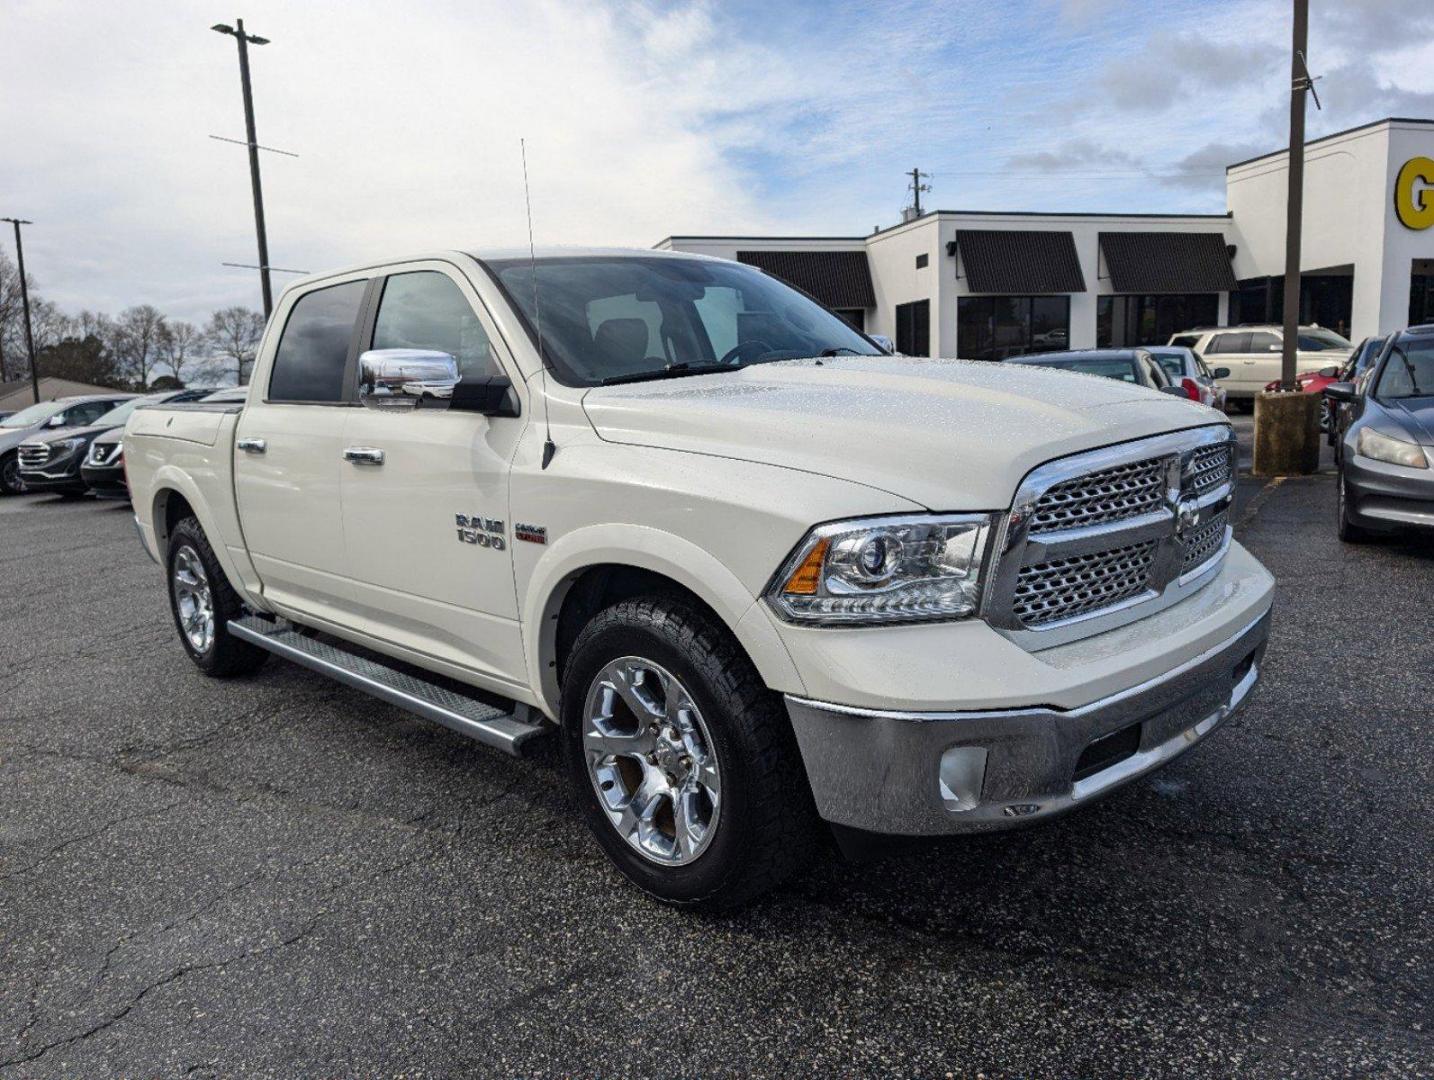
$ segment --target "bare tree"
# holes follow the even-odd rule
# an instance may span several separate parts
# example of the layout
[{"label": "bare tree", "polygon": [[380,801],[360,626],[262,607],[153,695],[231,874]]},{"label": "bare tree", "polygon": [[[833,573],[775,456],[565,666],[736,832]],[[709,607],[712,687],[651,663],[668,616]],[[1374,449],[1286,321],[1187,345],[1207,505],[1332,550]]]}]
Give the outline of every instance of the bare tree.
[{"label": "bare tree", "polygon": [[160,355],[177,381],[184,383],[184,371],[195,359],[204,341],[204,336],[194,324],[186,321],[166,321],[161,328],[158,344]]},{"label": "bare tree", "polygon": [[[16,265],[4,251],[0,251],[0,383],[28,374],[28,361],[24,344],[23,315],[19,275]],[[34,280],[30,277],[29,284],[32,296],[35,288]]]},{"label": "bare tree", "polygon": [[139,305],[122,311],[116,324],[116,333],[113,349],[120,368],[132,381],[136,389],[143,391],[148,387],[152,369],[161,356],[161,341],[166,320],[164,315],[151,305]]},{"label": "bare tree", "polygon": [[229,369],[236,372],[238,385],[245,385],[264,329],[264,316],[240,305],[213,312],[205,333],[213,360],[225,360]]}]

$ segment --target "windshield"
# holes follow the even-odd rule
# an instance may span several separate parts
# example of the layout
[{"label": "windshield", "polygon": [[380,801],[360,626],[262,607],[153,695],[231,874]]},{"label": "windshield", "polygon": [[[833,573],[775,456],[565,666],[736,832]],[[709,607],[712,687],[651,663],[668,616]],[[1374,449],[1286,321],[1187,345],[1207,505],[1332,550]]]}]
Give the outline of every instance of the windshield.
[{"label": "windshield", "polygon": [[1057,358],[1041,357],[1024,357],[1008,361],[1031,366],[1050,367],[1115,379],[1130,383],[1140,383],[1135,362],[1131,356],[1066,356]]},{"label": "windshield", "polygon": [[1434,396],[1434,337],[1426,340],[1417,339],[1394,343],[1390,348],[1374,392],[1376,398],[1385,399]]},{"label": "windshield", "polygon": [[33,426],[58,413],[66,407],[66,402],[45,402],[32,405],[17,412],[0,422],[0,427],[7,428],[20,428]]},{"label": "windshield", "polygon": [[1336,333],[1320,328],[1300,329],[1298,336],[1298,349],[1312,351],[1321,351],[1330,349],[1343,350],[1353,349],[1352,343]]},{"label": "windshield", "polygon": [[[846,322],[793,289],[755,269],[736,263],[692,259],[598,256],[544,259],[533,265],[527,260],[497,260],[488,264],[533,330],[541,318],[542,341],[548,362],[563,382],[580,385],[692,372],[821,355],[883,355],[879,349]],[[534,273],[539,287],[534,304]]]}]

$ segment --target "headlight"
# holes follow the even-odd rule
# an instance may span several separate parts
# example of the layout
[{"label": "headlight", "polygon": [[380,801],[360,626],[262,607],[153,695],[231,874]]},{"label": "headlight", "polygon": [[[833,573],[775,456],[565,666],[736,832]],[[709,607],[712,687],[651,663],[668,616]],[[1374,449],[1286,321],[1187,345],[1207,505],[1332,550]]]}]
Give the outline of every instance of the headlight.
[{"label": "headlight", "polygon": [[782,617],[795,622],[845,625],[958,619],[973,615],[979,607],[982,563],[991,531],[990,514],[859,519],[822,525],[809,533],[775,577],[767,598]]},{"label": "headlight", "polygon": [[72,453],[82,448],[87,444],[85,438],[69,438],[60,440],[53,444],[56,455]]},{"label": "headlight", "polygon": [[1429,468],[1423,447],[1418,445],[1385,435],[1368,427],[1360,429],[1356,442],[1356,453],[1380,461],[1412,468]]}]

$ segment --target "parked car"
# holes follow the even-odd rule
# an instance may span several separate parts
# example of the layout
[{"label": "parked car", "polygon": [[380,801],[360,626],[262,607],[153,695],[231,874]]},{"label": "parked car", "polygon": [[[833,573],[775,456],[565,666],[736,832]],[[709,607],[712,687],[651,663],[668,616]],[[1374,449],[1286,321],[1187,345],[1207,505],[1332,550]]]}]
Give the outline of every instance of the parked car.
[{"label": "parked car", "polygon": [[[1208,365],[1228,367],[1231,375],[1221,380],[1229,403],[1252,404],[1255,396],[1272,381],[1277,381],[1281,378],[1283,350],[1283,327],[1276,325],[1209,328],[1182,332],[1172,336],[1168,344],[1192,348]],[[1322,368],[1342,365],[1353,351],[1353,345],[1341,336],[1318,326],[1300,327],[1297,354],[1297,373],[1314,372]]]},{"label": "parked car", "polygon": [[1230,373],[1228,368],[1221,367],[1212,370],[1187,346],[1147,346],[1149,353],[1164,370],[1172,383],[1183,388],[1189,398],[1223,412],[1226,404],[1226,392],[1217,380],[1228,377]]},{"label": "parked car", "polygon": [[[20,477],[30,491],[55,493],[67,497],[75,497],[85,494],[87,487],[81,471],[93,441],[101,434],[117,427],[121,428],[135,409],[146,402],[146,397],[129,394],[88,425],[42,433],[27,440],[19,446]],[[152,395],[151,401],[169,395]]]},{"label": "parked car", "polygon": [[[1026,366],[888,357],[831,311],[752,266],[673,252],[596,250],[520,256],[444,252],[306,278],[285,290],[259,346],[252,391],[242,405],[179,404],[137,410],[123,443],[142,545],[161,564],[179,640],[198,669],[217,677],[250,672],[276,653],[514,754],[543,735],[560,739],[575,800],[606,855],[646,892],[681,906],[731,907],[799,869],[827,823],[838,838],[973,833],[1044,821],[1146,774],[1205,737],[1243,704],[1259,676],[1274,581],[1230,535],[1235,449],[1231,427],[1207,408],[1124,385]],[[500,696],[502,708],[456,693],[442,676]],[[371,658],[371,651],[406,662],[401,671]]]},{"label": "parked car", "polygon": [[1434,530],[1434,325],[1421,325],[1393,334],[1371,374],[1362,383],[1340,382],[1325,388],[1326,396],[1349,407],[1350,416],[1338,456],[1337,517],[1340,539],[1350,542],[1366,541],[1372,535],[1409,527]]},{"label": "parked car", "polygon": [[[1392,335],[1366,338],[1359,343],[1341,370],[1337,381],[1359,384],[1374,367]],[[1343,435],[1349,424],[1349,406],[1325,395],[1323,408],[1328,414],[1327,440],[1335,450],[1335,455],[1338,460]]]},{"label": "parked car", "polygon": [[1006,363],[1071,371],[1127,382],[1183,397],[1188,397],[1186,390],[1175,383],[1151,353],[1142,348],[1096,349],[1019,355],[1007,358]]},{"label": "parked car", "polygon": [[101,498],[128,498],[122,447],[125,422],[137,408],[160,403],[177,403],[206,399],[215,392],[210,388],[187,388],[132,399],[103,416],[96,424],[95,428],[108,427],[94,436],[79,466],[79,476],[87,490]]},{"label": "parked car", "polygon": [[36,404],[16,412],[0,422],[0,494],[17,494],[28,490],[27,482],[21,475],[19,453],[20,445],[31,437],[73,427],[82,427],[92,423],[109,410],[133,395],[118,393],[103,395],[74,396]]}]

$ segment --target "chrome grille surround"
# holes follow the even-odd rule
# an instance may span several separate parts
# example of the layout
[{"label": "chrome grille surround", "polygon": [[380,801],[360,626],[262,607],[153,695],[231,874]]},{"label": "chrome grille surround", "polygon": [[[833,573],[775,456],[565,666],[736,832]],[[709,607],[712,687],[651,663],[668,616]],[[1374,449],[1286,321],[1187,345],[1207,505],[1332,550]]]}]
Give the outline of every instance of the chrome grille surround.
[{"label": "chrome grille surround", "polygon": [[1058,459],[1036,468],[1022,481],[997,541],[998,559],[989,580],[982,614],[992,626],[1033,652],[1107,630],[1158,611],[1207,583],[1221,564],[1230,542],[1228,511],[1234,489],[1235,443],[1230,426],[1218,424],[1138,440]]},{"label": "chrome grille surround", "polygon": [[48,443],[38,442],[26,442],[21,444],[18,450],[18,458],[22,467],[28,469],[35,469],[44,466],[51,457],[51,447]]}]

